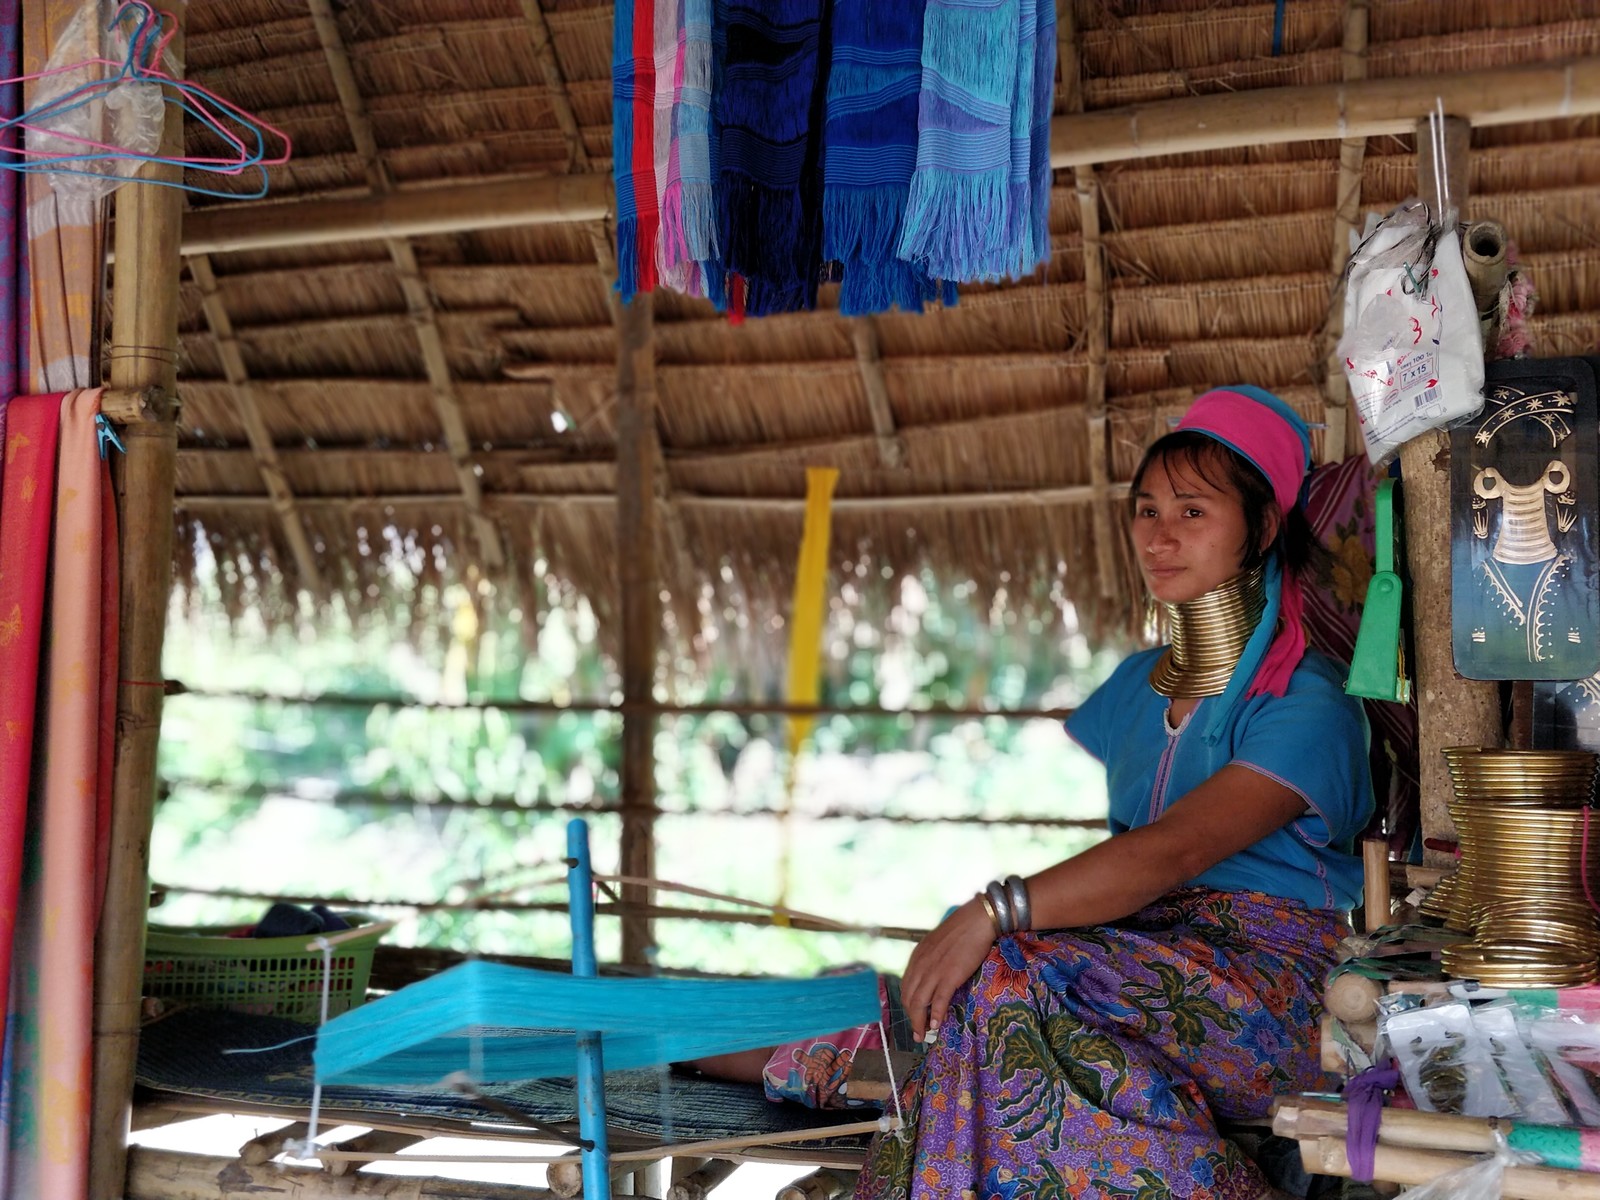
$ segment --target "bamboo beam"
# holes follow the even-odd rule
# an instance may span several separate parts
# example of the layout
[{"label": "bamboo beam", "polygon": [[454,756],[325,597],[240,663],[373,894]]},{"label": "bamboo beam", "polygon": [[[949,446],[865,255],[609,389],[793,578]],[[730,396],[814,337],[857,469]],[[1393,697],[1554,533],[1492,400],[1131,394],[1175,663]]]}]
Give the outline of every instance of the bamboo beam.
[{"label": "bamboo beam", "polygon": [[[485,511],[479,474],[432,300],[409,240],[391,236],[386,242],[417,338],[433,400],[484,567],[492,571],[503,565],[505,554],[497,527]],[[370,189],[376,197],[394,192],[393,178],[384,164],[330,0],[308,0],[313,20],[338,94],[345,120],[363,164]]]},{"label": "bamboo beam", "polygon": [[269,495],[304,585],[316,596],[325,596],[326,586],[270,432],[261,411],[259,397],[250,376],[230,317],[220,293],[208,255],[193,255],[188,260],[189,271],[201,293],[203,313],[218,350],[219,356],[261,477]]},{"label": "bamboo beam", "polygon": [[[1322,461],[1335,461],[1364,450],[1358,422],[1349,422],[1349,392],[1342,361],[1335,348],[1343,331],[1343,273],[1351,252],[1350,236],[1359,221],[1366,137],[1342,138],[1335,198],[1336,207],[1330,264],[1333,285],[1325,335],[1324,374],[1324,423],[1328,427],[1322,443]],[[1366,79],[1369,17],[1369,0],[1346,0],[1341,63],[1346,83]]]},{"label": "bamboo beam", "polygon": [[[1445,109],[1483,126],[1590,116],[1600,111],[1600,56],[1561,63],[1492,68],[1449,74],[1263,89],[1163,100],[1053,119],[1051,167],[1059,168],[1265,144],[1403,134],[1442,97]],[[185,229],[183,253],[216,253],[303,246],[392,237],[411,237],[538,224],[596,222],[613,214],[610,179],[594,173],[559,176],[531,176],[401,190],[382,196],[228,205],[191,215]]]},{"label": "bamboo beam", "polygon": [[880,462],[886,469],[896,470],[905,467],[905,446],[897,435],[896,425],[886,385],[877,326],[872,316],[864,316],[851,321],[851,335],[859,371],[878,448]]},{"label": "bamboo beam", "polygon": [[[1129,484],[1118,481],[1103,492],[1091,485],[992,491],[835,498],[832,507],[835,512],[875,514],[937,510],[956,512],[1011,506],[1046,508],[1094,503],[1109,494],[1112,498],[1126,496]],[[458,493],[395,493],[362,497],[330,497],[300,496],[296,502],[301,509],[351,508],[358,509],[452,506],[465,503]],[[673,505],[710,511],[803,512],[805,505],[804,497],[707,495],[673,492]],[[483,498],[488,509],[536,507],[609,507],[619,502],[613,493],[567,493],[489,493]],[[174,506],[184,511],[217,511],[258,508],[273,504],[269,495],[197,494],[176,496]]]},{"label": "bamboo beam", "polygon": [[177,688],[169,694],[212,700],[221,699],[258,703],[367,708],[382,706],[432,711],[469,711],[487,709],[508,713],[566,713],[599,712],[624,714],[635,712],[665,717],[701,716],[714,714],[866,718],[963,719],[1066,720],[1075,709],[1018,707],[999,709],[985,707],[940,705],[921,708],[891,708],[875,705],[806,705],[775,701],[718,700],[696,703],[660,702],[651,697],[637,704],[590,701],[553,702],[516,699],[477,700],[465,703],[424,701],[406,695],[325,693],[301,696],[253,691],[228,691],[213,689],[189,689],[169,680]]},{"label": "bamboo beam", "polygon": [[[156,765],[163,697],[161,660],[172,575],[177,430],[174,420],[131,422],[123,432],[126,454],[116,463],[120,536],[120,647],[107,879],[95,948],[94,1077],[89,1170],[89,1200],[122,1198],[127,1166],[127,1138],[141,1011],[145,927],[148,902],[148,856],[156,793]],[[131,184],[117,191],[109,386],[121,392],[176,391],[182,193],[174,187]],[[161,142],[161,154],[175,156],[183,151],[182,109],[168,104]],[[148,164],[140,170],[144,177],[175,182],[182,177],[178,167]],[[175,59],[182,56],[182,8],[172,14]]]},{"label": "bamboo beam", "polygon": [[554,48],[551,32],[539,0],[519,0],[526,21],[534,44],[534,57],[548,91],[548,102],[569,148],[569,170],[587,171],[590,163],[583,137],[572,106],[569,91]]},{"label": "bamboo beam", "polygon": [[[1107,598],[1117,595],[1120,581],[1109,493],[1110,445],[1106,406],[1110,316],[1110,291],[1107,285],[1108,263],[1100,223],[1100,185],[1093,163],[1082,163],[1074,168],[1074,189],[1078,203],[1085,274],[1085,310],[1084,346],[1088,361],[1084,395],[1091,485],[1099,494],[1091,512],[1100,595]],[[1056,0],[1058,55],[1065,113],[1082,113],[1082,66],[1072,0]]]},{"label": "bamboo beam", "polygon": [[248,1165],[236,1159],[140,1147],[132,1151],[126,1200],[258,1200],[263,1196],[292,1196],[296,1200],[344,1200],[381,1197],[390,1200],[548,1200],[555,1194],[544,1188],[498,1183],[484,1183],[442,1178],[411,1178],[360,1173],[342,1177],[332,1176],[319,1167],[279,1164]]},{"label": "bamboo beam", "polygon": [[[656,549],[656,519],[660,454],[656,435],[656,396],[652,296],[644,292],[620,307],[618,328],[617,419],[617,538],[623,703],[637,704],[653,698],[657,646],[661,625]],[[621,873],[643,878],[654,877],[654,735],[657,723],[652,714],[624,714],[621,740],[620,791],[622,806],[620,857]],[[649,920],[631,916],[623,920],[621,958],[626,964],[647,962],[654,943]],[[624,885],[623,898],[627,904],[648,904],[651,891],[639,885]]]},{"label": "bamboo beam", "polygon": [[1149,102],[1057,119],[1052,123],[1051,166],[1060,167],[1271,144],[1405,134],[1440,101],[1445,111],[1481,127],[1586,116],[1600,111],[1600,55],[1559,62],[1412,77],[1368,79],[1355,82],[1256,89]]},{"label": "bamboo beam", "polygon": [[[1536,1167],[1507,1166],[1497,1194],[1511,1200],[1600,1200],[1600,1175]],[[1373,1158],[1374,1179],[1409,1186],[1427,1183],[1446,1173],[1471,1165],[1479,1156],[1464,1153],[1387,1145],[1378,1143]],[[1313,1174],[1353,1177],[1343,1136],[1300,1140],[1300,1146],[1304,1167]]]},{"label": "bamboo beam", "polygon": [[[1453,792],[1442,749],[1454,745],[1502,746],[1504,742],[1497,683],[1466,680],[1455,672],[1452,634],[1450,436],[1441,429],[1414,438],[1399,449],[1405,513],[1405,543],[1412,586],[1415,689],[1418,704],[1421,824],[1424,839],[1455,840],[1454,827],[1446,809]],[[1470,126],[1458,116],[1445,118],[1445,161],[1441,172],[1450,193],[1452,209],[1464,209],[1467,199]],[[1439,214],[1443,208],[1434,177],[1434,153],[1426,119],[1416,125],[1418,194]],[[1449,854],[1429,849],[1424,860],[1433,865],[1447,865]],[[1445,213],[1453,237],[1455,213]]]}]

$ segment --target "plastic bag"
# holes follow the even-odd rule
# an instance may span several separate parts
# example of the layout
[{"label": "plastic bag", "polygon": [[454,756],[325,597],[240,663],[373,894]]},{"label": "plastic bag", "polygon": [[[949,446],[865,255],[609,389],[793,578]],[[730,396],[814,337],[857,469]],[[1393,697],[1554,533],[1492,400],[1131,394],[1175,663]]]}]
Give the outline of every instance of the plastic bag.
[{"label": "plastic bag", "polygon": [[1385,1019],[1383,1031],[1405,1081],[1407,1092],[1419,1110],[1479,1117],[1503,1117],[1515,1115],[1517,1107],[1504,1087],[1486,1038],[1477,1031],[1466,1003],[1454,1003],[1392,1014]]},{"label": "plastic bag", "polygon": [[1475,1009],[1471,1013],[1474,1026],[1487,1039],[1490,1052],[1516,1104],[1518,1119],[1535,1124],[1562,1125],[1571,1120],[1566,1108],[1550,1084],[1533,1053],[1524,1043],[1517,1023],[1515,1005],[1498,1001]]},{"label": "plastic bag", "polygon": [[[126,79],[112,88],[96,91],[89,102],[74,106],[69,100],[58,114],[27,121],[30,127],[24,134],[31,158],[74,156],[48,175],[53,190],[65,205],[85,209],[117,188],[143,164],[139,161],[109,152],[85,143],[101,143],[131,154],[152,155],[159,149],[164,123],[164,102],[160,84]],[[70,21],[53,47],[46,70],[29,102],[32,110],[113,74],[118,68],[101,63],[80,65],[93,58],[125,61],[133,28],[131,20],[112,22],[118,6],[106,0],[88,0]],[[163,65],[172,66],[170,52]]]},{"label": "plastic bag", "polygon": [[1535,1020],[1530,1027],[1530,1040],[1533,1050],[1547,1061],[1555,1080],[1582,1124],[1591,1127],[1600,1126],[1600,1037],[1600,1028],[1567,1018],[1552,1017]]},{"label": "plastic bag", "polygon": [[1402,1191],[1395,1200],[1501,1200],[1503,1174],[1507,1167],[1537,1161],[1510,1151],[1503,1137],[1496,1134],[1498,1150],[1493,1154],[1441,1175],[1429,1182]]},{"label": "plastic bag", "polygon": [[1344,310],[1344,334],[1338,346],[1371,461],[1378,465],[1391,459],[1405,441],[1474,414],[1483,406],[1483,345],[1478,316],[1454,227],[1432,225],[1426,205],[1412,200],[1379,221],[1350,258]]}]

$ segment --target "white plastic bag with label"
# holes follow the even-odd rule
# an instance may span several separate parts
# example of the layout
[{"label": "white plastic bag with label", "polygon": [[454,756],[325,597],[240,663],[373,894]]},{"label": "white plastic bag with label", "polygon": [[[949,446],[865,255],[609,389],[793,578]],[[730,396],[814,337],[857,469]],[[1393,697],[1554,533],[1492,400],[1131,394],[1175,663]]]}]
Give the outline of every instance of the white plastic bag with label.
[{"label": "white plastic bag with label", "polygon": [[1430,224],[1427,206],[1412,200],[1381,219],[1351,257],[1345,298],[1344,333],[1338,345],[1370,460],[1376,465],[1390,460],[1404,442],[1481,410],[1484,372],[1481,328],[1453,222],[1447,229]]}]

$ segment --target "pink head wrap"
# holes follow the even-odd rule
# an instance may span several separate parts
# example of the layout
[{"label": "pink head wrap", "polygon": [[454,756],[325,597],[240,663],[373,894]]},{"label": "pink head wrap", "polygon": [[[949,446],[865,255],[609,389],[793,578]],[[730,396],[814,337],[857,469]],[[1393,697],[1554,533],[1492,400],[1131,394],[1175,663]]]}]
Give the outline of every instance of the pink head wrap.
[{"label": "pink head wrap", "polygon": [[[1207,391],[1195,400],[1176,428],[1201,433],[1225,445],[1252,464],[1268,480],[1283,516],[1296,506],[1310,465],[1310,435],[1304,420],[1286,403],[1271,393],[1247,384]],[[1307,647],[1303,625],[1304,601],[1298,578],[1274,559],[1268,566],[1268,601],[1257,636],[1252,636],[1224,698],[1235,694],[1240,679],[1250,680],[1246,696],[1265,693],[1282,697]]]}]

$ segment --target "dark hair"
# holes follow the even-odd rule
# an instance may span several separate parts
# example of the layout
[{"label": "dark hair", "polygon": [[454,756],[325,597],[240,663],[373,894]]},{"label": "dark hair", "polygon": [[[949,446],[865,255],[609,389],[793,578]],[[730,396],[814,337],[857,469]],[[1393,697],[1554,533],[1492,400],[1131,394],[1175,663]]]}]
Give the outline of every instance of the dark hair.
[{"label": "dark hair", "polygon": [[1130,490],[1130,505],[1135,505],[1145,474],[1154,461],[1161,460],[1192,472],[1212,487],[1234,493],[1242,504],[1247,538],[1241,549],[1243,570],[1253,569],[1272,551],[1279,552],[1286,569],[1302,574],[1316,561],[1322,548],[1317,542],[1304,513],[1298,504],[1280,518],[1276,537],[1268,548],[1262,550],[1271,515],[1279,510],[1273,488],[1261,471],[1244,457],[1211,436],[1194,430],[1180,430],[1163,436],[1150,446],[1133,475]]}]

